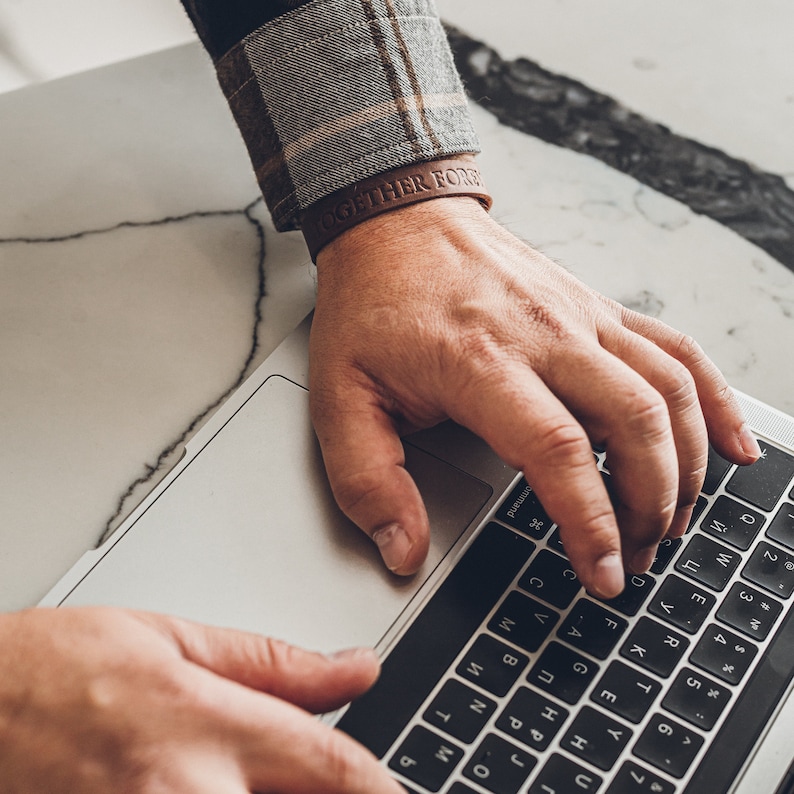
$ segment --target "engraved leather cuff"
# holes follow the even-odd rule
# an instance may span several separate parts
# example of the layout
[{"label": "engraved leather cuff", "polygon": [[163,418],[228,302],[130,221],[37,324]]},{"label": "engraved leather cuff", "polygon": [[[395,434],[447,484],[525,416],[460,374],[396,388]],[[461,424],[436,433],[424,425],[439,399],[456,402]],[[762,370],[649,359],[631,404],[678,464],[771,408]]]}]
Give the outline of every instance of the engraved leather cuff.
[{"label": "engraved leather cuff", "polygon": [[417,163],[395,169],[355,183],[323,198],[304,211],[301,217],[301,225],[313,262],[323,247],[348,229],[368,219],[397,208],[436,198],[467,195],[478,199],[487,211],[492,206],[492,199],[483,182],[479,169],[472,160],[444,159]]}]

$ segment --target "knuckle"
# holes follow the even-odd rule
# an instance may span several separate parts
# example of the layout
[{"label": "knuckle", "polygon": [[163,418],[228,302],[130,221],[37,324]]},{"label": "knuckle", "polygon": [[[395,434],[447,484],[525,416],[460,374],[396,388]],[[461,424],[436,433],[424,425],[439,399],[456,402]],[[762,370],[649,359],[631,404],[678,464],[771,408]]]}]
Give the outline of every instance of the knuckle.
[{"label": "knuckle", "polygon": [[648,389],[634,398],[631,412],[627,419],[627,426],[630,432],[634,435],[653,440],[661,440],[665,437],[671,437],[671,426],[669,410],[666,402],[659,393],[652,389]]},{"label": "knuckle", "polygon": [[589,441],[583,429],[573,421],[563,419],[553,423],[549,423],[539,431],[537,445],[538,451],[547,465],[562,466],[569,466],[574,462],[581,460],[591,461],[591,449]]},{"label": "knuckle", "polygon": [[664,397],[671,406],[691,407],[698,402],[697,391],[694,378],[689,370],[682,364],[673,362],[667,373],[662,389]]},{"label": "knuckle", "polygon": [[701,361],[704,357],[704,353],[701,347],[692,336],[685,334],[680,334],[677,340],[674,350],[674,354],[675,358],[688,368],[690,368]]},{"label": "knuckle", "polygon": [[347,514],[354,511],[364,502],[376,496],[383,486],[382,478],[380,469],[364,469],[335,476],[332,483],[332,487],[335,498],[341,510]]}]

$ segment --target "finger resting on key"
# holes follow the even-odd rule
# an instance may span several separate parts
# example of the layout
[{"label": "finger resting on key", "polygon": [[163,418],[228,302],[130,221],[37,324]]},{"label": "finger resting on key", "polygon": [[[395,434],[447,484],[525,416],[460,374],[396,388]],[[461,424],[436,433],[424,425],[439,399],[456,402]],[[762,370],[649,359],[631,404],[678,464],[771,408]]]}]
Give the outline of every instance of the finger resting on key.
[{"label": "finger resting on key", "polygon": [[[617,356],[597,345],[583,345],[580,349],[567,351],[569,367],[552,369],[548,377],[552,389],[586,427],[592,440],[605,448],[610,490],[620,530],[623,559],[626,569],[638,573],[647,570],[653,559],[658,543],[669,531],[679,504],[679,462],[669,405],[662,394],[643,375]],[[691,496],[686,493],[687,508]]]},{"label": "finger resting on key", "polygon": [[622,320],[624,327],[646,338],[679,362],[690,372],[694,380],[709,439],[719,454],[730,461],[743,465],[751,463],[758,459],[760,452],[757,441],[748,428],[736,397],[721,372],[693,338],[674,329],[659,320],[625,309],[623,309]]},{"label": "finger resting on key", "polygon": [[611,504],[597,467],[589,439],[583,427],[533,371],[519,362],[503,364],[499,373],[491,372],[486,379],[476,375],[459,384],[454,403],[446,406],[450,416],[485,439],[503,460],[524,473],[552,520],[559,525],[570,560],[584,586],[603,597],[613,597],[622,590],[624,582],[619,531]]},{"label": "finger resting on key", "polygon": [[644,337],[617,327],[612,333],[602,334],[601,342],[606,348],[644,378],[661,396],[667,405],[678,464],[678,498],[675,512],[668,533],[669,537],[680,537],[686,530],[695,504],[703,484],[708,462],[708,432],[694,377],[686,366]]}]

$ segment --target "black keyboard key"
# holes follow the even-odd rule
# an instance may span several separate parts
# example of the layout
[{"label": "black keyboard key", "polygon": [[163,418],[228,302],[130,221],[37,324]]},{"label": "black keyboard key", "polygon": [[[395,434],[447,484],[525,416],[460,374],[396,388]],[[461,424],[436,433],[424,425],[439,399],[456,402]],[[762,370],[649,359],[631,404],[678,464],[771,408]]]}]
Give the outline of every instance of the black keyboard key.
[{"label": "black keyboard key", "polygon": [[461,748],[422,726],[415,726],[397,750],[389,762],[389,767],[415,783],[433,792],[439,791],[462,758],[464,753]]},{"label": "black keyboard key", "polygon": [[557,636],[576,648],[600,659],[605,659],[620,640],[628,625],[625,619],[587,599],[582,598],[576,603],[565,620],[557,631]]},{"label": "black keyboard key", "polygon": [[516,794],[538,761],[534,756],[513,744],[493,734],[489,734],[484,739],[465,767],[463,773],[466,777],[495,794]]},{"label": "black keyboard key", "polygon": [[650,612],[677,627],[689,633],[695,633],[701,626],[716,601],[713,595],[674,575],[669,575],[664,581],[649,605]]},{"label": "black keyboard key", "polygon": [[546,541],[546,545],[550,548],[556,551],[563,556],[567,556],[561,537],[559,529],[555,529]]},{"label": "black keyboard key", "polygon": [[475,790],[464,784],[459,782],[455,782],[448,790],[447,794],[479,794]]},{"label": "black keyboard key", "polygon": [[695,535],[690,540],[676,562],[675,569],[700,583],[719,591],[725,588],[732,575],[741,563],[742,559],[740,554],[713,540],[702,535]]},{"label": "black keyboard key", "polygon": [[350,706],[337,725],[381,759],[440,680],[463,648],[529,559],[535,547],[531,541],[492,521],[482,531],[383,662],[380,677],[373,687]]},{"label": "black keyboard key", "polygon": [[759,439],[762,455],[756,463],[746,467],[738,467],[726,485],[726,491],[743,499],[765,511],[772,511],[782,495],[789,489],[794,473],[794,456],[787,453]]},{"label": "black keyboard key", "polygon": [[624,763],[607,789],[605,794],[675,794],[675,786],[655,773],[629,760]]},{"label": "black keyboard key", "polygon": [[544,650],[528,674],[527,680],[542,690],[567,703],[572,704],[578,701],[599,670],[598,665],[567,647],[557,642],[551,642]]},{"label": "black keyboard key", "polygon": [[669,564],[672,558],[683,542],[681,538],[665,538],[658,544],[656,556],[651,566],[650,573],[658,575],[664,572]]},{"label": "black keyboard key", "polygon": [[690,640],[651,618],[642,616],[628,636],[620,651],[621,656],[662,677],[669,676],[687,649]]},{"label": "black keyboard key", "polygon": [[692,663],[731,684],[738,684],[749,668],[757,653],[757,647],[751,642],[716,624],[710,624],[697,644],[689,658]]},{"label": "black keyboard key", "polygon": [[528,657],[517,652],[503,643],[487,635],[481,635],[475,641],[472,646],[466,653],[456,670],[459,675],[498,696],[503,696],[508,692],[529,661]]},{"label": "black keyboard key", "polygon": [[585,706],[576,716],[570,727],[561,740],[559,747],[603,770],[609,770],[615,763],[633,734],[629,728],[590,706]]},{"label": "black keyboard key", "polygon": [[[773,634],[763,654],[758,654],[757,663],[743,681],[741,689],[721,725],[713,743],[706,750],[688,784],[688,792],[725,792],[732,790],[742,768],[757,749],[759,741],[774,719],[781,705],[788,696],[794,675],[794,611],[788,611]],[[757,792],[765,794],[774,788],[759,786]]]},{"label": "black keyboard key", "polygon": [[450,735],[466,743],[474,741],[491,715],[496,709],[496,702],[454,679],[446,682],[424,713],[424,720],[430,724],[443,730]]},{"label": "black keyboard key", "polygon": [[548,533],[552,526],[552,522],[545,511],[533,489],[522,477],[511,493],[496,513],[496,518],[517,530],[526,534],[535,539],[542,539]]},{"label": "black keyboard key", "polygon": [[676,778],[681,778],[687,771],[705,741],[701,735],[662,714],[654,714],[632,750],[634,755]]},{"label": "black keyboard key", "polygon": [[753,540],[765,522],[765,517],[760,513],[727,496],[719,496],[701,524],[702,530],[711,535],[740,549],[745,550],[749,548]]},{"label": "black keyboard key", "polygon": [[761,540],[741,573],[745,578],[783,598],[788,598],[794,591],[794,556]]},{"label": "black keyboard key", "polygon": [[559,614],[544,604],[513,590],[505,599],[495,612],[488,626],[491,631],[530,652],[538,650],[559,621]]},{"label": "black keyboard key", "polygon": [[735,583],[717,611],[717,618],[723,622],[755,640],[762,640],[766,638],[782,610],[782,605],[772,597],[741,583]]},{"label": "black keyboard key", "polygon": [[767,536],[794,550],[794,505],[788,502],[784,502],[772,520],[766,532]]},{"label": "black keyboard key", "polygon": [[710,495],[714,494],[730,469],[732,464],[723,458],[709,445],[707,470],[704,483],[702,489],[703,493]]},{"label": "black keyboard key", "polygon": [[633,723],[639,723],[648,711],[661,690],[661,684],[621,661],[613,661],[609,666],[591,693],[591,700]]},{"label": "black keyboard key", "polygon": [[587,769],[559,754],[553,754],[549,759],[528,790],[528,794],[571,794],[575,792],[579,794],[596,794],[602,782],[602,778]]},{"label": "black keyboard key", "polygon": [[716,723],[731,698],[730,690],[712,681],[700,673],[688,668],[682,668],[662,701],[662,705],[665,709],[704,730],[710,730]]},{"label": "black keyboard key", "polygon": [[625,615],[632,616],[636,614],[649,595],[656,581],[653,577],[647,574],[626,575],[624,590],[621,594],[612,599],[602,602]]},{"label": "black keyboard key", "polygon": [[523,590],[535,596],[560,609],[567,608],[581,589],[581,584],[568,560],[544,548],[537,555],[519,581],[518,586]]},{"label": "black keyboard key", "polygon": [[513,696],[496,722],[496,727],[508,735],[518,740],[531,749],[545,751],[569,715],[568,710],[528,688],[522,687]]}]

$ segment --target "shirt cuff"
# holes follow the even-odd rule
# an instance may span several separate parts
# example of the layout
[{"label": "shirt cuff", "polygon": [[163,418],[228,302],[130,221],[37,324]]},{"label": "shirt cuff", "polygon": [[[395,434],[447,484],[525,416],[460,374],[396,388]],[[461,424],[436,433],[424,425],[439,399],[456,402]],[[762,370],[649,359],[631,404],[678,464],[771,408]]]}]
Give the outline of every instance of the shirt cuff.
[{"label": "shirt cuff", "polygon": [[277,230],[299,229],[301,213],[321,199],[359,181],[400,166],[479,150],[466,99],[446,38],[432,0],[315,0],[255,30],[216,62],[218,78],[245,141],[259,183]]}]

